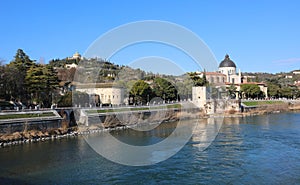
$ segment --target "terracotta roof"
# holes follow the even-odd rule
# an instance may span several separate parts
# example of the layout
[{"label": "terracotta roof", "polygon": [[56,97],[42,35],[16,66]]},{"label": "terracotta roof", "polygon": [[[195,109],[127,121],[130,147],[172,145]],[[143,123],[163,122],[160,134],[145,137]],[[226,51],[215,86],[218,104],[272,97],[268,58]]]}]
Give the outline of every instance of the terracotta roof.
[{"label": "terracotta roof", "polygon": [[[217,72],[205,72],[205,75],[214,75],[221,76],[225,76],[227,75]],[[204,74],[204,72],[201,72],[201,74]]]},{"label": "terracotta roof", "polygon": [[[266,84],[262,82],[246,82],[242,83],[234,84],[235,85],[240,85],[247,84],[251,84],[262,85],[266,86]],[[228,82],[224,83],[227,85],[231,85],[233,83]]]}]

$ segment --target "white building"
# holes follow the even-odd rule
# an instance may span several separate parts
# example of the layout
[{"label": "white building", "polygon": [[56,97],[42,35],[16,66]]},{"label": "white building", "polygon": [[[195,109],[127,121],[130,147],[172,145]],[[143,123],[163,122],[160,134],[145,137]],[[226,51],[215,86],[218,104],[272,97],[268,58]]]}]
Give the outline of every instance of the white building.
[{"label": "white building", "polygon": [[83,57],[77,52],[75,52],[72,57],[71,57],[66,58],[70,60],[75,59],[83,59]]},{"label": "white building", "polygon": [[69,69],[73,68],[77,68],[78,65],[74,63],[70,64],[66,64],[65,67],[65,68]]},{"label": "white building", "polygon": [[226,54],[225,59],[221,62],[219,66],[219,70],[218,71],[223,74],[226,75],[226,79],[225,83],[237,84],[241,83],[242,75],[241,77],[241,73],[240,69],[238,73],[237,74],[236,67],[236,66],[234,62],[230,59],[228,54]]},{"label": "white building", "polygon": [[207,100],[209,99],[207,89],[205,86],[198,86],[196,87],[192,87],[192,100],[195,105],[199,107],[204,107],[204,104],[205,106]]},{"label": "white building", "polygon": [[293,74],[297,75],[300,74],[300,71],[293,71]]},{"label": "white building", "polygon": [[120,87],[116,87],[112,85],[114,84],[104,83],[99,83],[95,84],[76,84],[76,90],[82,92],[84,92],[90,95],[98,95],[100,98],[101,103],[104,104],[120,105],[124,103],[124,89]]},{"label": "white building", "polygon": [[[265,97],[268,97],[267,94],[268,89],[265,83],[259,82],[248,82],[248,77],[245,77],[247,78],[242,77],[240,69],[237,74],[236,65],[231,59],[227,53],[224,59],[224,60],[220,62],[219,68],[217,72],[203,72],[197,74],[201,77],[203,77],[205,73],[206,78],[209,83],[210,84],[216,87],[228,87],[232,85],[236,86],[236,98],[238,98],[238,93],[241,89],[241,85],[246,84],[253,84],[258,85],[260,89],[265,95]],[[203,106],[205,101],[207,101],[207,97],[205,93],[203,88],[193,88],[193,101],[197,101],[197,105]],[[255,78],[253,77],[249,77],[250,78]]]},{"label": "white building", "polygon": [[209,83],[215,85],[225,85],[226,83],[237,84],[241,83],[242,82],[242,78],[240,70],[239,71],[237,74],[235,63],[230,59],[228,53],[225,57],[225,59],[220,63],[218,71],[214,72],[203,72],[198,73],[200,77],[203,77],[205,73],[206,78]]},{"label": "white building", "polygon": [[[217,85],[225,85],[227,78],[227,76],[219,72],[205,72],[205,75],[207,80],[210,84]],[[204,72],[200,72],[202,73],[199,73],[199,75],[202,79],[204,75]]]}]

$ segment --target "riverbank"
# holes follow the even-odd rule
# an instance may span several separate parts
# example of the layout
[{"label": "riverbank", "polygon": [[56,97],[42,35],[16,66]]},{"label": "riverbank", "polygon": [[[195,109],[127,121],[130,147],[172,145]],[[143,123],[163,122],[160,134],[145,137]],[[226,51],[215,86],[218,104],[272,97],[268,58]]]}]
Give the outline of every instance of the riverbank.
[{"label": "riverbank", "polygon": [[164,123],[176,121],[180,120],[193,119],[205,118],[223,116],[226,118],[242,117],[255,116],[259,115],[279,113],[293,111],[300,111],[300,104],[293,104],[286,103],[278,105],[266,105],[260,106],[254,109],[248,110],[247,112],[227,111],[223,114],[212,114],[208,115],[199,109],[193,109],[188,111],[168,110],[164,112],[160,112],[156,113],[151,116],[144,114],[137,113],[128,115],[106,115],[104,122],[87,126],[81,124],[77,126],[68,128],[65,127],[63,128],[43,130],[34,130],[19,132],[15,132],[11,134],[4,134],[0,135],[0,147],[4,147],[9,146],[30,143],[41,142],[49,140],[59,139],[71,137],[75,137],[79,135],[84,135],[114,130],[118,130],[132,128],[141,125],[152,123]]},{"label": "riverbank", "polygon": [[14,145],[24,144],[28,143],[32,143],[50,140],[66,138],[67,137],[74,137],[78,135],[77,128],[78,127],[74,127],[72,128],[65,129],[61,128],[57,129],[53,129],[45,131],[33,130],[21,132],[15,132],[11,134],[4,134],[0,136],[0,147],[4,147]]},{"label": "riverbank", "polygon": [[241,117],[254,116],[268,114],[272,114],[285,112],[300,111],[300,103],[282,102],[284,103],[276,104],[268,104],[260,105],[254,108],[248,110],[244,112],[230,111],[230,110],[225,112],[225,117]]},{"label": "riverbank", "polygon": [[34,130],[25,130],[21,132],[16,132],[9,134],[0,134],[0,147],[4,147],[9,146],[22,144],[39,142],[49,140],[60,139],[68,137],[75,137],[79,135],[85,135],[93,133],[104,132],[114,130],[126,129],[133,128],[138,126],[145,125],[152,123],[157,124],[177,121],[179,120],[204,118],[204,113],[197,108],[191,108],[187,109],[180,110],[177,109],[154,111],[144,113],[140,112],[135,112],[112,114],[106,114],[103,123],[99,117],[98,119],[98,123],[87,126],[84,124],[79,124],[74,127],[67,127],[68,124],[64,121],[62,123],[63,128],[52,129]]}]

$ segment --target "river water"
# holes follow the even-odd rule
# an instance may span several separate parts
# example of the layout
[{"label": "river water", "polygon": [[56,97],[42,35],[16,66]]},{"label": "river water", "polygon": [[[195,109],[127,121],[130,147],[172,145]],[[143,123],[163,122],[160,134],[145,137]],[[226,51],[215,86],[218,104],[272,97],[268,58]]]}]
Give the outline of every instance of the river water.
[{"label": "river water", "polygon": [[[83,137],[70,138],[8,147],[0,149],[0,184],[120,184],[300,184],[300,113],[281,113],[277,114],[239,118],[225,118],[216,138],[209,147],[202,151],[197,148],[192,138],[180,151],[170,158],[157,164],[146,166],[127,166],[112,162],[100,156],[88,145]],[[111,132],[119,139],[126,141],[134,141],[137,145],[141,145],[159,141],[166,137],[166,132],[172,132],[177,123],[168,123],[163,125],[155,131],[139,133],[131,130],[120,130]],[[95,137],[101,137],[101,133]]]}]

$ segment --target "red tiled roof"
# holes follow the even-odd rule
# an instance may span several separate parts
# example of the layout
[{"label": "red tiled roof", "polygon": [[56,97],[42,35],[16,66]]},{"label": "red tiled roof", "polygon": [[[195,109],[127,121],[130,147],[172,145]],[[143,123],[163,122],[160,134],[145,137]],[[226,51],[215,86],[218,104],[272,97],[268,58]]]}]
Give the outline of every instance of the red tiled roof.
[{"label": "red tiled roof", "polygon": [[[225,76],[227,75],[217,72],[205,72],[205,75],[216,75],[221,76]],[[201,74],[204,74],[204,72],[201,72]]]},{"label": "red tiled roof", "polygon": [[[247,84],[251,84],[262,85],[266,86],[266,84],[262,82],[243,82],[245,83],[233,84],[236,85],[240,85]],[[227,85],[231,85],[233,83],[228,82],[224,83]]]}]

